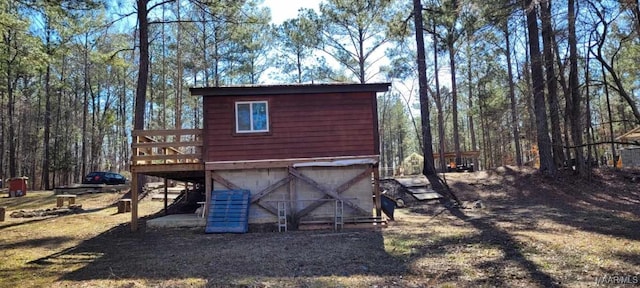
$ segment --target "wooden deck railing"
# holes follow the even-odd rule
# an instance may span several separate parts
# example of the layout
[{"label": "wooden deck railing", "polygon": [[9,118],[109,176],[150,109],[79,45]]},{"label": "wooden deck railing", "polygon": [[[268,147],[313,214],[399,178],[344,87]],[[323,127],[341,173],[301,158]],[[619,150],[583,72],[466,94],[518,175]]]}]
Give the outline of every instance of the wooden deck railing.
[{"label": "wooden deck railing", "polygon": [[132,131],[133,138],[132,149],[133,153],[132,160],[132,165],[176,164],[197,163],[202,163],[202,129],[181,129],[179,130],[136,130]]}]

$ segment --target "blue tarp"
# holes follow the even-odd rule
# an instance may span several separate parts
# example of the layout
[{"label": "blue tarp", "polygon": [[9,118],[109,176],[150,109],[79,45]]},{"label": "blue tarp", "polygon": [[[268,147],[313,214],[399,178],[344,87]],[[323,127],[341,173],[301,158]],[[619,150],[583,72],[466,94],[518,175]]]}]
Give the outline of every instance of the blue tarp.
[{"label": "blue tarp", "polygon": [[212,192],[211,202],[208,208],[209,210],[205,232],[208,233],[246,233],[248,230],[248,212],[250,204],[250,190],[218,190]]}]

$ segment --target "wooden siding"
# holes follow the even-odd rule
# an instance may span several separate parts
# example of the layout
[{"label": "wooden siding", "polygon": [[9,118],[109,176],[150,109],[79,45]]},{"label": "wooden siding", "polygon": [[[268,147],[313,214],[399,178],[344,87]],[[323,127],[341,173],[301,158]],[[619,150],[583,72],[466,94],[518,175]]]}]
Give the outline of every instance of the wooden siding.
[{"label": "wooden siding", "polygon": [[[354,92],[352,93],[270,95],[256,96],[228,96],[204,97],[205,119],[205,162],[224,161],[344,156],[374,155],[378,154],[376,134],[377,115],[375,112],[375,92]],[[235,134],[235,101],[269,101],[269,113],[270,129],[269,133],[251,134]]]}]

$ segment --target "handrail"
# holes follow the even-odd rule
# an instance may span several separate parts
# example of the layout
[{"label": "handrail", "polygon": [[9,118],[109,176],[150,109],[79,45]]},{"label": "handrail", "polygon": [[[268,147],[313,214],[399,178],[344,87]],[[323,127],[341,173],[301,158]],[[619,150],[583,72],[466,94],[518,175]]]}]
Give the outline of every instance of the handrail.
[{"label": "handrail", "polygon": [[132,135],[134,140],[132,144],[132,165],[180,164],[193,163],[202,163],[202,147],[203,145],[201,129],[181,129],[177,130],[133,130]]},{"label": "handrail", "polygon": [[134,130],[133,129],[132,134],[134,137],[139,136],[157,136],[178,135],[196,135],[201,136],[202,134],[202,129],[179,129],[173,130],[161,129],[159,130]]}]

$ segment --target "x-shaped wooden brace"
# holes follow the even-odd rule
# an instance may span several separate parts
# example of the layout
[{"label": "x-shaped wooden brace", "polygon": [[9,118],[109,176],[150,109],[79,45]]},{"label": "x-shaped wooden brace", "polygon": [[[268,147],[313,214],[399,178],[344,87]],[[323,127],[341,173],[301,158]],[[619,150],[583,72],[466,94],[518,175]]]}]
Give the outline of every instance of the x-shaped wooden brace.
[{"label": "x-shaped wooden brace", "polygon": [[275,215],[278,215],[278,211],[274,208],[265,204],[260,203],[259,200],[263,197],[272,192],[276,190],[280,187],[284,185],[289,183],[293,178],[291,175],[287,175],[286,177],[273,184],[259,192],[253,195],[252,194],[251,201],[252,205],[254,203],[264,209]]},{"label": "x-shaped wooden brace", "polygon": [[312,203],[297,213],[297,217],[300,218],[327,202],[323,200],[333,199],[340,200],[346,205],[365,215],[372,213],[364,209],[348,200],[341,197],[340,194],[349,189],[350,187],[364,179],[371,176],[373,171],[372,167],[369,167],[364,171],[335,189],[329,189],[318,183],[314,180],[296,170],[295,168],[289,166],[289,174],[305,182],[325,194],[322,198]]},{"label": "x-shaped wooden brace", "polygon": [[[255,204],[269,212],[274,215],[278,215],[278,211],[272,206],[264,204],[259,202],[260,199],[272,192],[276,190],[280,187],[290,182],[294,178],[289,174],[284,178],[257,193],[252,195],[251,200],[251,204]],[[243,189],[238,186],[224,178],[218,174],[212,171],[211,176],[215,181],[220,183],[230,189]]]}]

